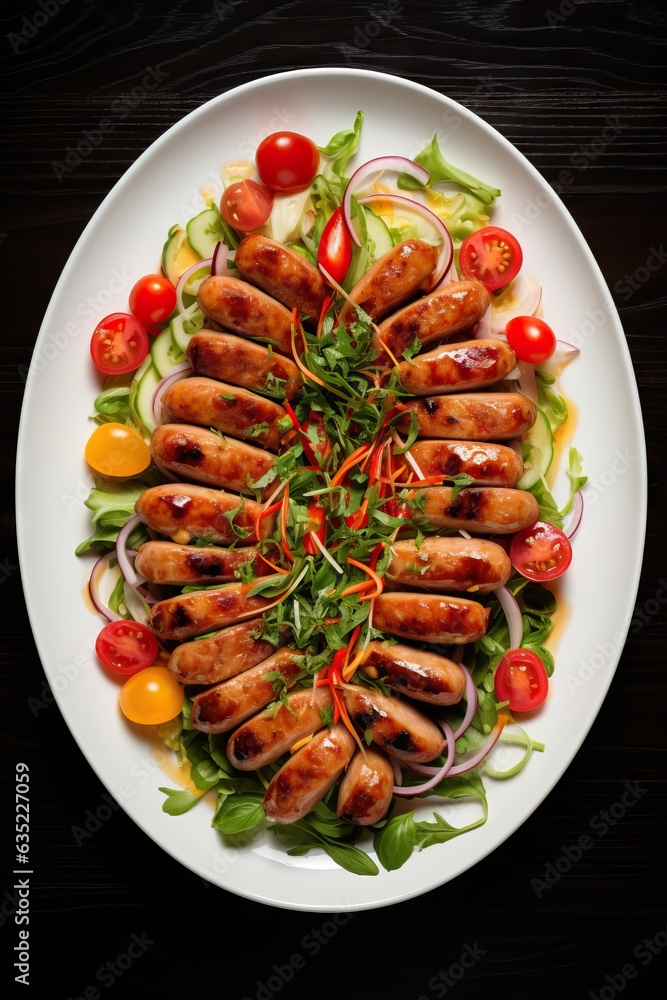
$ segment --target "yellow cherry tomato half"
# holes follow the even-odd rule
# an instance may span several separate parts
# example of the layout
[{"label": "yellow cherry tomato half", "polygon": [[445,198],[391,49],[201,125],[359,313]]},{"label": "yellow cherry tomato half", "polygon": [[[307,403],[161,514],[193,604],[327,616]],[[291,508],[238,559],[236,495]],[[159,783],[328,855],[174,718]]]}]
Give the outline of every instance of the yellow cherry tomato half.
[{"label": "yellow cherry tomato half", "polygon": [[100,425],[93,433],[86,444],[85,457],[88,465],[105,479],[128,479],[141,473],[151,464],[150,448],[136,431],[122,423],[110,422]]},{"label": "yellow cherry tomato half", "polygon": [[175,718],[183,709],[184,695],[183,688],[168,668],[160,666],[150,666],[131,676],[124,684],[120,693],[120,706],[124,715],[132,722],[144,725],[155,725],[167,722]]}]

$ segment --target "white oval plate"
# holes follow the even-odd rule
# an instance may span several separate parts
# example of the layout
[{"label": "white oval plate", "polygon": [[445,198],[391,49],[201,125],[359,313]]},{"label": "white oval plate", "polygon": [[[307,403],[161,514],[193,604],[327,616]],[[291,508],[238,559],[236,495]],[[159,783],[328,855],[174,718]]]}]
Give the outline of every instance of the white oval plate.
[{"label": "white oval plate", "polygon": [[[37,340],[22,413],[17,460],[17,511],[20,560],[27,607],[45,673],[72,735],[108,790],[155,843],[197,874],[233,893],[276,906],[313,911],[368,909],[401,901],[440,886],[477,863],[515,831],[553,788],[587,735],[611,682],[626,636],[638,583],[645,528],[646,466],[639,400],[624,334],[600,270],[576,225],[548,184],[509,142],[464,107],[422,86],[388,75],[353,69],[315,69],[278,74],[240,87],[205,104],[162,135],[123,176],[88,224],[58,282]],[[513,231],[522,243],[526,268],[542,282],[544,316],[563,340],[578,340],[582,355],[565,370],[561,385],[580,413],[574,438],[591,481],[586,490],[586,513],[576,539],[574,561],[561,591],[571,613],[559,639],[549,701],[529,722],[530,733],[547,745],[516,778],[503,782],[487,781],[490,812],[487,824],[450,842],[414,854],[401,870],[368,878],[348,874],[324,857],[289,858],[279,841],[268,835],[240,851],[226,848],[210,825],[210,807],[203,802],[181,818],[164,815],[159,785],[173,785],[141,731],[127,726],[117,707],[117,686],[98,669],[91,647],[102,623],[83,599],[91,560],[74,556],[75,545],[89,533],[89,513],[82,503],[92,482],[82,455],[93,425],[87,420],[99,385],[89,362],[88,345],[93,325],[109,312],[126,309],[130,286],[142,274],[159,269],[159,253],[170,225],[188,220],[202,203],[199,192],[229,159],[251,159],[262,136],[283,128],[302,132],[324,145],[335,131],[351,126],[358,108],[365,112],[360,148],[350,166],[382,154],[415,155],[438,131],[446,158],[503,191],[492,221]],[[472,807],[432,800],[419,810],[428,819],[435,808],[457,826],[478,815]]]}]

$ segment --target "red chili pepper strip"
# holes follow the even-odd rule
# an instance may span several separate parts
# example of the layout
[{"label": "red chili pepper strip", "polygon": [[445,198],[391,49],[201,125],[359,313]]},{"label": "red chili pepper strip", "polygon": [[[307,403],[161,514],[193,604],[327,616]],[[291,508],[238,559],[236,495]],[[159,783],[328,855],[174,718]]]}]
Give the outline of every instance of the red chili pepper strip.
[{"label": "red chili pepper strip", "polygon": [[358,448],[346,458],[331,480],[330,486],[337,486],[341,484],[350,470],[369,455],[372,449],[372,445],[365,445]]},{"label": "red chili pepper strip", "polygon": [[316,335],[319,339],[321,336],[324,322],[329,308],[334,298],[333,293],[325,298],[322,307],[318,323]]},{"label": "red chili pepper strip", "polygon": [[289,547],[287,540],[287,522],[289,506],[289,482],[285,488],[285,492],[281,504],[281,546],[284,553],[290,562],[294,563],[294,558]]},{"label": "red chili pepper strip", "polygon": [[285,411],[292,421],[293,426],[296,431],[300,431],[301,428],[296,414],[294,410],[290,404],[286,401],[283,402],[283,407]]}]

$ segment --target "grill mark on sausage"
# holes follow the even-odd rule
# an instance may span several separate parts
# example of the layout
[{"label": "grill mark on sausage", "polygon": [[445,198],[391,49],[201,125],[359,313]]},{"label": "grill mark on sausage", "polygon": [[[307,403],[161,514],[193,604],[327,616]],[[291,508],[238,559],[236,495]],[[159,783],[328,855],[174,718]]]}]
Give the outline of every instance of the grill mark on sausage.
[{"label": "grill mark on sausage", "polygon": [[205,576],[209,576],[213,577],[221,575],[223,571],[222,563],[218,557],[199,552],[194,551],[187,554],[186,561],[189,568],[194,572]]},{"label": "grill mark on sausage", "polygon": [[160,501],[168,507],[173,518],[180,520],[188,513],[192,505],[192,498],[181,495],[175,495],[173,496],[164,496],[160,497]]},{"label": "grill mark on sausage", "polygon": [[477,519],[478,513],[483,504],[483,500],[484,494],[479,490],[472,488],[468,488],[460,491],[455,502],[446,506],[443,511],[444,515],[452,519],[471,520]]},{"label": "grill mark on sausage", "polygon": [[234,755],[237,760],[242,761],[255,758],[264,750],[265,743],[260,739],[252,728],[246,728],[236,735],[234,742]]},{"label": "grill mark on sausage", "polygon": [[397,751],[402,752],[415,752],[419,750],[419,746],[415,743],[407,730],[403,729],[390,739],[385,740],[385,745],[392,748]]},{"label": "grill mark on sausage", "polygon": [[431,416],[437,412],[438,406],[436,400],[430,397],[426,397],[423,401],[423,407],[426,411]]}]

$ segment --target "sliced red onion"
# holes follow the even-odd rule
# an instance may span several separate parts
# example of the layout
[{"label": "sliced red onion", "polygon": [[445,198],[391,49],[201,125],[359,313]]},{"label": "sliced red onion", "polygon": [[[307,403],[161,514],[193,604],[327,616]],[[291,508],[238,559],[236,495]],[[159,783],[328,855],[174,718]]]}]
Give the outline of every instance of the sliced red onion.
[{"label": "sliced red onion", "polygon": [[517,366],[509,373],[505,376],[505,380],[510,381],[518,380],[520,378],[521,374],[519,367]]},{"label": "sliced red onion", "polygon": [[143,624],[147,622],[147,612],[144,600],[140,595],[135,588],[125,581],[124,590],[124,602],[127,609],[134,620]]},{"label": "sliced red onion", "polygon": [[153,395],[152,402],[153,415],[158,425],[163,424],[162,407],[162,401],[165,391],[174,383],[190,374],[193,370],[189,362],[184,362],[177,365],[158,382]]},{"label": "sliced red onion", "polygon": [[453,261],[453,245],[451,236],[444,222],[426,206],[402,195],[377,193],[360,199],[359,204],[366,204],[380,200],[397,202],[408,210],[425,218],[436,230],[440,236],[442,242],[436,267],[433,272],[428,291],[432,291],[440,285],[449,271]]},{"label": "sliced red onion", "polygon": [[578,529],[582,518],[584,506],[584,499],[581,491],[577,491],[573,497],[574,509],[568,525],[565,529],[565,533],[570,540]]},{"label": "sliced red onion", "polygon": [[454,734],[455,742],[468,729],[474,717],[478,707],[478,693],[471,674],[463,664],[459,664],[465,673],[465,695],[467,703],[466,712],[464,718]]},{"label": "sliced red onion", "polygon": [[208,258],[200,261],[188,268],[180,277],[176,286],[177,304],[179,313],[185,311],[185,307],[183,301],[183,291],[191,276],[195,273],[207,266],[212,266],[212,258]]},{"label": "sliced red onion", "polygon": [[127,539],[132,531],[140,521],[139,516],[133,516],[121,529],[118,535],[116,545],[116,554],[120,570],[127,583],[132,587],[136,588],[146,582],[146,578],[138,575],[131,564],[127,554],[126,545]]},{"label": "sliced red onion", "polygon": [[491,332],[496,334],[503,333],[508,323],[513,319],[520,316],[534,316],[540,306],[542,295],[542,287],[538,285],[530,289],[520,304],[520,305],[512,309],[496,311],[489,309],[490,314],[490,328]]},{"label": "sliced red onion", "polygon": [[351,211],[351,200],[356,191],[366,186],[370,178],[387,170],[402,173],[407,173],[416,178],[421,184],[426,185],[430,176],[429,171],[419,165],[412,160],[401,156],[386,156],[373,159],[360,166],[350,179],[345,190],[342,207],[345,220],[352,239],[357,245],[362,246],[352,224]]},{"label": "sliced red onion", "polygon": [[95,564],[92,570],[89,582],[89,591],[94,604],[98,611],[109,621],[113,621],[122,620],[122,616],[111,610],[110,608],[102,598],[100,592],[100,585],[101,579],[109,568],[110,561],[116,557],[116,552],[111,550],[99,558]]},{"label": "sliced red onion", "polygon": [[396,784],[393,790],[393,794],[398,797],[411,797],[422,794],[434,788],[443,778],[452,773],[455,754],[455,740],[453,731],[448,723],[442,721],[441,725],[447,741],[447,759],[445,763],[442,767],[435,769],[435,772],[430,779],[420,785],[404,786]]},{"label": "sliced red onion", "polygon": [[449,772],[449,777],[454,777],[467,772],[478,766],[489,754],[497,742],[502,732],[504,725],[499,723],[492,731],[487,742],[468,759],[454,766]]},{"label": "sliced red onion", "polygon": [[557,340],[555,352],[548,360],[548,365],[559,365],[566,364],[580,353],[580,349],[567,342],[561,340]]},{"label": "sliced red onion", "polygon": [[227,264],[227,260],[233,260],[235,255],[235,251],[231,251],[224,242],[218,242],[214,250],[211,260],[211,274],[217,276],[224,276],[228,275],[229,271]]},{"label": "sliced red onion", "polygon": [[393,756],[389,758],[393,769],[394,775],[395,785],[401,787],[403,778],[403,773],[398,760]]},{"label": "sliced red onion", "polygon": [[534,366],[524,361],[519,361],[518,366],[520,374],[519,379],[519,385],[522,392],[530,399],[537,404],[538,400],[538,392]]},{"label": "sliced red onion", "polygon": [[523,636],[523,625],[521,611],[517,601],[513,594],[508,590],[506,586],[501,586],[494,591],[495,595],[498,599],[505,614],[509,628],[510,649],[517,649],[521,647]]}]

